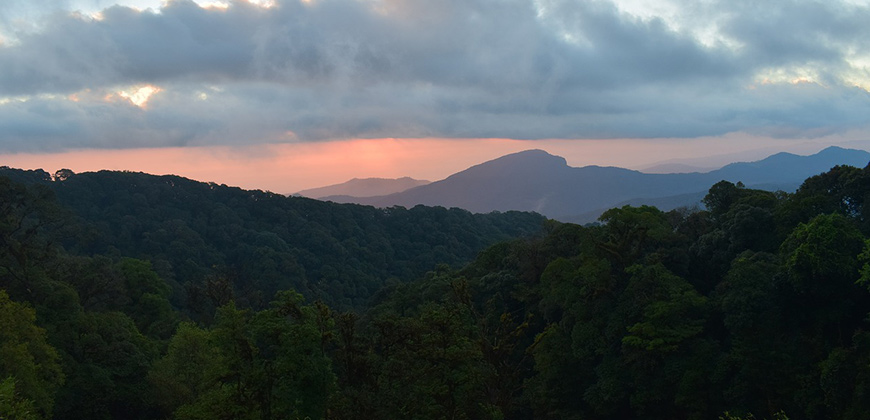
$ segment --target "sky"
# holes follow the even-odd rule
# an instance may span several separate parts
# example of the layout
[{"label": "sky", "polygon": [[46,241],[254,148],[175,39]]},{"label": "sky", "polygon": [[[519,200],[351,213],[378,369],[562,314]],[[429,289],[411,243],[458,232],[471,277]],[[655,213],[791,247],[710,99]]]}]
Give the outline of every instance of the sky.
[{"label": "sky", "polygon": [[763,157],[764,152],[781,150],[811,153],[831,144],[866,148],[870,130],[870,1],[564,0],[3,0],[0,4],[0,165],[76,170],[119,169],[178,174],[200,180],[287,192],[368,176],[438,179],[472,164],[522,149],[539,148],[565,156],[572,165],[597,164],[639,168],[659,162],[706,157]]}]

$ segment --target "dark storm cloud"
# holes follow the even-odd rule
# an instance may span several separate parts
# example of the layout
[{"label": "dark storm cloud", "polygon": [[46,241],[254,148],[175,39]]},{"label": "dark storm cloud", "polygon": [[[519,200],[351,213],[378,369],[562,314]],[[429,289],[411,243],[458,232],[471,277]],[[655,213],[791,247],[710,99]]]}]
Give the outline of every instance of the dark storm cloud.
[{"label": "dark storm cloud", "polygon": [[[352,137],[483,137],[546,138],[698,136],[740,131],[778,133],[821,133],[864,126],[870,106],[867,92],[844,83],[845,72],[862,72],[848,65],[849,55],[869,53],[859,39],[868,39],[868,9],[836,3],[796,2],[791,3],[737,2],[684,5],[685,24],[716,25],[722,40],[702,43],[692,25],[676,28],[664,18],[638,18],[605,1],[385,0],[368,2],[351,0],[280,1],[270,9],[236,0],[227,10],[206,9],[190,1],[175,0],[156,13],[117,6],[102,11],[100,19],[73,14],[54,14],[38,31],[19,33],[17,41],[0,47],[0,98],[22,97],[0,103],[0,149],[11,150],[56,147],[120,147],[315,140]],[[142,83],[161,87],[143,110],[124,100],[99,100],[117,89]],[[757,77],[768,73],[788,77],[810,73],[818,84],[796,86],[777,79],[761,85]],[[91,100],[69,101],[62,97],[82,91],[91,92]]]}]

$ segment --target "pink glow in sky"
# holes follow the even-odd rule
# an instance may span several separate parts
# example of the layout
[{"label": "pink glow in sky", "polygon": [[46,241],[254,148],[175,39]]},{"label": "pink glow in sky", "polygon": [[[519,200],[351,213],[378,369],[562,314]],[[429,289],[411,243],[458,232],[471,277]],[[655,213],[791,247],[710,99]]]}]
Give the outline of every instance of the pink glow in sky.
[{"label": "pink glow in sky", "polygon": [[104,169],[139,171],[158,175],[173,174],[205,182],[215,182],[250,189],[260,189],[289,194],[304,189],[340,183],[350,179],[371,177],[394,178],[405,176],[436,181],[469,167],[507,154],[530,149],[542,149],[565,158],[571,166],[600,165],[642,169],[664,161],[681,161],[701,166],[713,167],[740,160],[756,160],[782,150],[809,155],[830,144],[866,149],[868,145],[842,136],[819,139],[809,142],[786,141],[737,135],[704,139],[551,140],[461,139],[376,139],[290,144],[278,144],[234,147],[226,146],[109,150],[94,149],[42,154],[26,153],[0,155],[0,165],[26,169],[43,169],[51,173],[64,167],[77,172],[95,171]]}]

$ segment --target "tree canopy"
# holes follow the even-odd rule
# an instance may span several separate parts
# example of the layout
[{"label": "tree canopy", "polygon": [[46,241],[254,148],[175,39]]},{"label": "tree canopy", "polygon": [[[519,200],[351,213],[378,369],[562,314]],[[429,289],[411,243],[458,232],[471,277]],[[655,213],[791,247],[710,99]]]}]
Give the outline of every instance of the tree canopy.
[{"label": "tree canopy", "polygon": [[837,167],[808,180],[794,193],[758,191],[723,181],[712,186],[704,210],[663,212],[651,206],[612,208],[597,223],[584,226],[547,221],[528,213],[476,215],[461,210],[423,207],[382,209],[337,204],[134,173],[63,174],[59,176],[4,169],[17,177],[0,180],[0,418],[188,419],[381,418],[450,419],[864,419],[870,411],[870,313],[870,231],[864,198],[870,193],[870,168]]}]

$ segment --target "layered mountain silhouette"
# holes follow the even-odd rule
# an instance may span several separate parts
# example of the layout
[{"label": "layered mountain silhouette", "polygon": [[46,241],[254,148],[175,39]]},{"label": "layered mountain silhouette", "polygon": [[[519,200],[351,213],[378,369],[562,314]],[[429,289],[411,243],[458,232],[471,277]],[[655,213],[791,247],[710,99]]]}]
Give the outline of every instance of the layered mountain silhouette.
[{"label": "layered mountain silhouette", "polygon": [[642,169],[641,172],[646,173],[669,174],[674,173],[709,172],[718,168],[716,167],[702,167],[679,163],[666,163],[652,166]]},{"label": "layered mountain silhouette", "polygon": [[354,178],[344,183],[300,191],[292,195],[318,199],[326,197],[335,196],[369,197],[385,195],[401,192],[416,187],[428,184],[432,181],[424,180],[419,180],[408,177],[397,178],[399,179],[377,178],[363,178],[365,179]]},{"label": "layered mountain silhouette", "polygon": [[683,206],[697,205],[712,185],[722,180],[741,182],[748,187],[770,190],[793,191],[807,178],[825,171],[836,165],[866,166],[870,160],[870,153],[859,150],[830,147],[810,156],[803,156],[787,153],[778,153],[760,161],[728,164],[720,169],[704,173],[651,174],[622,168],[596,166],[570,167],[564,158],[539,150],[530,150],[508,155],[472,167],[439,181],[392,194],[373,197],[331,196],[322,198],[330,201],[359,203],[382,207],[397,206],[412,207],[419,204],[431,206],[457,207],[480,213],[515,210],[535,211],[557,220],[581,223],[593,221],[606,209],[627,204],[637,205],[648,204],[667,210]]}]

